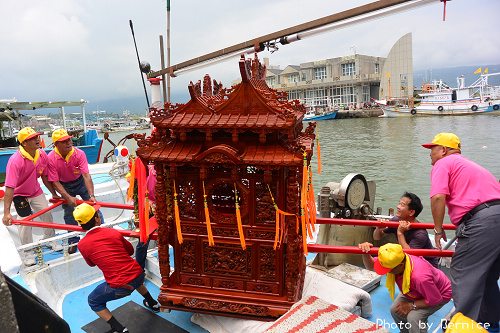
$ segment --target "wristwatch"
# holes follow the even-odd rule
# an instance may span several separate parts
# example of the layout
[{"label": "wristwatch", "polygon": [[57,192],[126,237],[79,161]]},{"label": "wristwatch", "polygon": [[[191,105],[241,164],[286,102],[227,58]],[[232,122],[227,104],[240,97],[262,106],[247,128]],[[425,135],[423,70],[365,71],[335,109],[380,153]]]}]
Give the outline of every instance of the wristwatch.
[{"label": "wristwatch", "polygon": [[95,199],[95,195],[93,194],[89,196],[90,198],[94,197]]},{"label": "wristwatch", "polygon": [[439,235],[443,234],[444,230],[440,232],[439,232],[435,229],[434,228],[435,235]]},{"label": "wristwatch", "polygon": [[415,303],[416,302],[412,302],[412,310],[418,310],[418,308]]}]

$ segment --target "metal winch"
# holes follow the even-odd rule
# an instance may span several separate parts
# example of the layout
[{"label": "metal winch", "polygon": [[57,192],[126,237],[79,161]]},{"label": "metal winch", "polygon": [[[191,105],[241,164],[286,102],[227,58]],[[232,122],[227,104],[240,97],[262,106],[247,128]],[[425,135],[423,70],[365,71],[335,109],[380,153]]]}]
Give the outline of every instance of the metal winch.
[{"label": "metal winch", "polygon": [[335,217],[355,219],[366,219],[372,212],[374,205],[376,186],[375,181],[367,181],[363,175],[355,173],[350,173],[339,183],[333,182],[329,182],[326,186],[322,187],[318,197],[318,210],[321,217]]}]

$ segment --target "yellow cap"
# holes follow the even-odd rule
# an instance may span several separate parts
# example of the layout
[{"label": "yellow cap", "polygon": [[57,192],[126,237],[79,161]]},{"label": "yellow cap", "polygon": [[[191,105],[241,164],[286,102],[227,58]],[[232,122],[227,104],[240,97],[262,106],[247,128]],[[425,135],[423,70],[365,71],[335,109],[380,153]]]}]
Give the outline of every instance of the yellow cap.
[{"label": "yellow cap", "polygon": [[86,203],[82,203],[74,209],[73,214],[73,215],[75,219],[80,225],[88,223],[99,209],[100,209],[100,205],[94,205],[92,206]]},{"label": "yellow cap", "polygon": [[63,141],[73,137],[69,135],[66,130],[62,129],[57,129],[59,130],[55,130],[52,134],[52,139],[54,143],[58,141]]},{"label": "yellow cap", "polygon": [[458,312],[453,317],[450,322],[447,323],[446,333],[486,333],[488,332],[483,326],[471,319],[463,315],[462,313]]},{"label": "yellow cap", "polygon": [[438,133],[434,138],[432,142],[427,144],[423,144],[422,146],[429,149],[436,145],[447,147],[454,149],[460,149],[461,147],[459,137],[452,133]]},{"label": "yellow cap", "polygon": [[374,271],[380,275],[383,275],[389,272],[403,261],[405,257],[405,255],[400,244],[389,243],[380,247],[378,253],[378,258],[375,259],[374,266]]},{"label": "yellow cap", "polygon": [[38,133],[35,131],[30,127],[26,127],[22,129],[21,129],[18,134],[18,141],[21,143],[36,136],[41,135],[42,135],[42,133]]}]

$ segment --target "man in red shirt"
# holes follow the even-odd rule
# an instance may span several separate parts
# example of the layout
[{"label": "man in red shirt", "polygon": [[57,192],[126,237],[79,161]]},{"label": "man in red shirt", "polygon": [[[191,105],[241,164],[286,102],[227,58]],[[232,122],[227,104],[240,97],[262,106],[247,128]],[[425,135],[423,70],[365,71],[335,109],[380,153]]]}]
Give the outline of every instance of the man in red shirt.
[{"label": "man in red shirt", "polygon": [[144,272],[138,263],[130,257],[134,252],[133,246],[115,229],[101,227],[101,219],[98,213],[99,205],[92,206],[84,203],[76,207],[73,213],[75,219],[87,233],[78,244],[78,249],[89,266],[97,266],[103,273],[105,281],[94,289],[88,296],[89,305],[96,314],[110,325],[112,329],[106,333],[123,332],[128,332],[127,328],[121,325],[106,307],[106,303],[129,295],[136,289],[144,298],[143,304],[154,312],[159,312],[160,306],[151,296],[144,283]]}]

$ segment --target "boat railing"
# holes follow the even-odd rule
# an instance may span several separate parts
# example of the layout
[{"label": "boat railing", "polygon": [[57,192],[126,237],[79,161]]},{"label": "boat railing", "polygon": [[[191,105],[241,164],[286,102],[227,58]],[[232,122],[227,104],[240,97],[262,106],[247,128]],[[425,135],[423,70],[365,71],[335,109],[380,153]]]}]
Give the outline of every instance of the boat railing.
[{"label": "boat railing", "polygon": [[[38,264],[29,268],[27,270],[31,271],[42,268],[47,266],[44,256],[56,252],[49,247],[52,242],[62,242],[63,250],[63,257],[68,259],[70,255],[68,251],[69,247],[68,239],[85,233],[82,231],[74,231],[58,235],[20,246],[16,248],[21,258],[22,259],[26,259],[26,252],[34,252],[35,256],[38,260]],[[135,228],[132,214],[130,217],[103,224],[102,227],[108,227],[108,228],[127,223],[127,230],[134,230]],[[62,225],[58,223],[49,223],[52,225]]]}]

